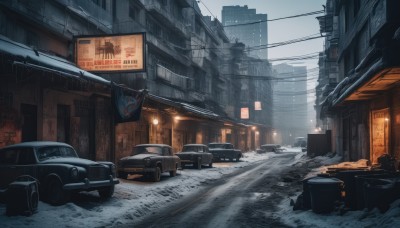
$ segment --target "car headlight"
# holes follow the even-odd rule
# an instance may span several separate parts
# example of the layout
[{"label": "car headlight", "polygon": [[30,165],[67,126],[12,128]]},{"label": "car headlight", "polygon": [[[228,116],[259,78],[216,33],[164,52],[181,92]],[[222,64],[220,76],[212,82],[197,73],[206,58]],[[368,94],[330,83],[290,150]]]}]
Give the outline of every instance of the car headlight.
[{"label": "car headlight", "polygon": [[149,158],[145,158],[144,160],[145,166],[150,166],[151,162],[151,159]]},{"label": "car headlight", "polygon": [[77,178],[79,173],[77,168],[76,167],[72,167],[70,170],[70,174],[71,178],[76,179]]}]

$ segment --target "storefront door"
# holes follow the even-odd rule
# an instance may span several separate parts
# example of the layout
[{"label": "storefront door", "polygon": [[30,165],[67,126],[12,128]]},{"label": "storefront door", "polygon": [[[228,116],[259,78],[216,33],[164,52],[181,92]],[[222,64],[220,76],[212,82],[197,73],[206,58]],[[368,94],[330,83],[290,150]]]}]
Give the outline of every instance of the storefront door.
[{"label": "storefront door", "polygon": [[373,165],[379,161],[377,159],[384,154],[389,153],[389,118],[390,120],[389,113],[389,109],[378,110],[372,111],[371,122],[371,150],[370,159]]}]

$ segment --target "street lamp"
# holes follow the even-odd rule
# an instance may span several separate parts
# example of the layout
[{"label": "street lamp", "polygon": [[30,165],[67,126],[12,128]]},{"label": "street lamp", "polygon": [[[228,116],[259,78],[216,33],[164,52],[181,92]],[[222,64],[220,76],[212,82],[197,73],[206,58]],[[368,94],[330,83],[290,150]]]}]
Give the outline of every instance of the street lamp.
[{"label": "street lamp", "polygon": [[154,126],[155,125],[158,125],[159,124],[159,120],[156,118],[154,118],[152,122]]}]

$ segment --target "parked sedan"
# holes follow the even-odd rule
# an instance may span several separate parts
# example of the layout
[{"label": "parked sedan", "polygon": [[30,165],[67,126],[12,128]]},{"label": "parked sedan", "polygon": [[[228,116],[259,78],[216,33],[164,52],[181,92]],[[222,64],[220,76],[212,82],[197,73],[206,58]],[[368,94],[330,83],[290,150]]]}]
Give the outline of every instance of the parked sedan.
[{"label": "parked sedan", "polygon": [[210,143],[208,144],[209,150],[213,155],[215,161],[225,160],[229,159],[229,161],[233,161],[235,158],[236,162],[238,162],[242,156],[242,154],[241,150],[237,149],[234,149],[234,146],[230,143],[221,143],[218,142],[214,143]]},{"label": "parked sedan", "polygon": [[141,174],[149,177],[152,181],[156,182],[160,181],[161,173],[165,172],[169,172],[170,176],[175,176],[178,168],[180,168],[180,159],[178,156],[174,155],[171,146],[163,144],[142,144],[134,146],[131,156],[121,158],[118,164],[118,177],[125,179],[128,177],[128,174]]},{"label": "parked sedan", "polygon": [[193,168],[201,169],[203,164],[204,165],[208,165],[208,167],[212,167],[213,156],[209,151],[208,146],[201,144],[187,144],[183,146],[182,151],[177,153],[176,155],[181,159],[181,163],[182,169],[187,164],[193,164]]},{"label": "parked sedan", "polygon": [[114,192],[114,186],[120,182],[116,177],[115,166],[112,162],[97,162],[79,158],[73,147],[67,144],[58,142],[36,141],[34,142],[26,142],[13,145],[0,149],[0,188],[7,189],[8,185],[19,177],[24,175],[28,175],[38,180],[39,184],[39,191],[41,199],[53,205],[59,205],[68,201],[71,192],[88,191],[97,190],[101,198],[110,198]]}]

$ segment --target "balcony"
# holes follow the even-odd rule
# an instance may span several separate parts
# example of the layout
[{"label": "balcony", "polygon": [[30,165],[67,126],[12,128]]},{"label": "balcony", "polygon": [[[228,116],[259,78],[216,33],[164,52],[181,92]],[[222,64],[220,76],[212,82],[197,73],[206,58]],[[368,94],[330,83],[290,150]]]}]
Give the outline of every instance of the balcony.
[{"label": "balcony", "polygon": [[182,64],[186,66],[188,66],[192,63],[191,62],[188,56],[183,55],[177,51],[173,48],[172,48],[164,41],[159,39],[153,35],[149,33],[147,33],[146,36],[147,43],[162,52],[170,56]]},{"label": "balcony", "polygon": [[164,9],[166,8],[161,5],[159,1],[153,0],[148,0],[144,2],[145,7],[150,13],[154,13],[152,15],[159,19],[163,24],[180,32],[185,38],[189,34],[186,27],[182,21],[172,15],[174,14]]},{"label": "balcony", "polygon": [[188,81],[188,77],[177,74],[162,66],[158,64],[157,63],[156,74],[157,78],[160,79],[168,84],[178,88],[182,90],[187,90]]},{"label": "balcony", "polygon": [[104,9],[99,6],[91,1],[69,0],[57,0],[55,1],[64,6],[68,9],[84,19],[89,21],[100,29],[107,33],[111,33],[113,20],[111,12]]}]

